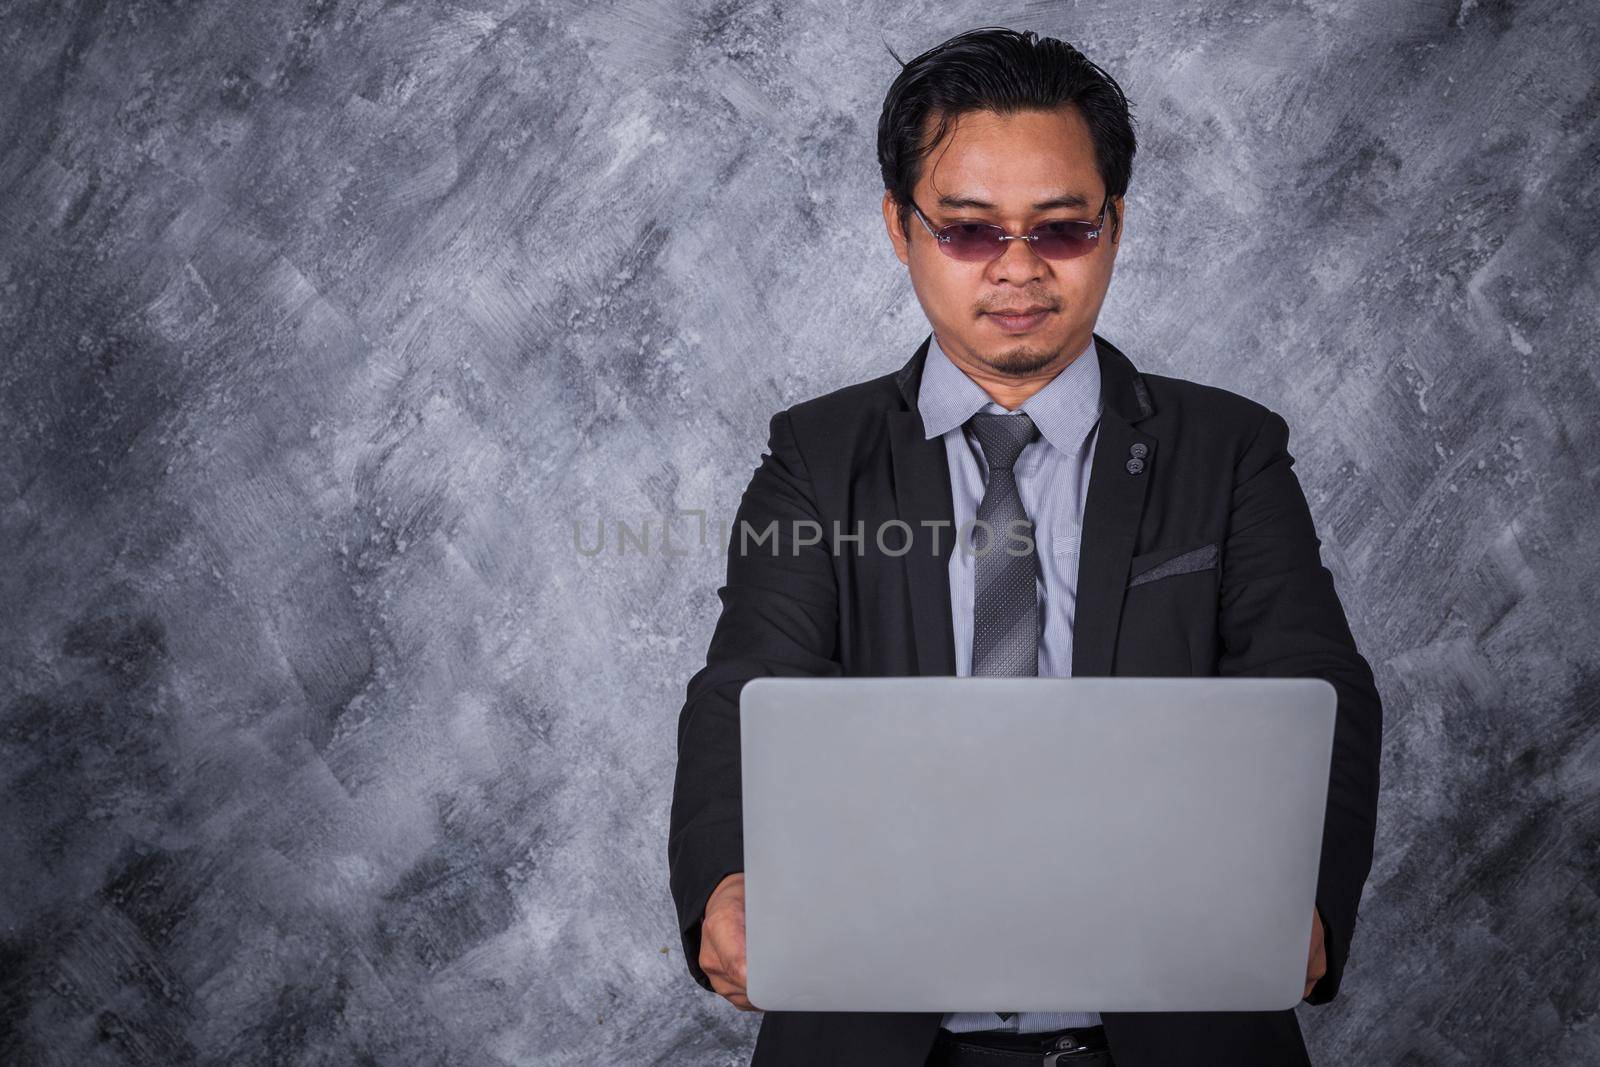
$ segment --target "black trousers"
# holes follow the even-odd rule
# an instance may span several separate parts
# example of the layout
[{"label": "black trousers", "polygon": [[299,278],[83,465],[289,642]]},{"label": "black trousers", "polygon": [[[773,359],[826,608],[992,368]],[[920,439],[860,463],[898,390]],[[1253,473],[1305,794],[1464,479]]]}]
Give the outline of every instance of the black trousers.
[{"label": "black trousers", "polygon": [[[1312,1067],[1293,1008],[1279,1011],[1198,1013],[1102,1013],[1109,1045],[1119,1067]],[[939,1029],[939,1016],[927,1013],[886,1013],[765,1011],[750,1067],[925,1067]]]}]

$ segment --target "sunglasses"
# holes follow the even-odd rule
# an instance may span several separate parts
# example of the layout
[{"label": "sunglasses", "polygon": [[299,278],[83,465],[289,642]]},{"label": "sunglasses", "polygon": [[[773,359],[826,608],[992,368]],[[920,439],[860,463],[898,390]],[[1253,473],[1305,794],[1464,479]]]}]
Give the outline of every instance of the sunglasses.
[{"label": "sunglasses", "polygon": [[913,200],[912,209],[938,243],[940,250],[953,259],[970,262],[985,262],[995,259],[1005,251],[1007,241],[1022,240],[1029,242],[1035,253],[1048,260],[1069,260],[1092,252],[1098,245],[1109,201],[1109,194],[1095,222],[1072,220],[1055,220],[1039,224],[1024,234],[1012,235],[999,225],[975,222],[959,222],[935,230]]}]

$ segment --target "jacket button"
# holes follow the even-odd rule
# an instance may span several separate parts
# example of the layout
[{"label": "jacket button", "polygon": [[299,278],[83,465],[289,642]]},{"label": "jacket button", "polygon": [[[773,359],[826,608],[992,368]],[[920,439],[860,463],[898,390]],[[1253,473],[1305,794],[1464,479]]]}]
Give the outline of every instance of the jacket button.
[{"label": "jacket button", "polygon": [[1126,468],[1129,473],[1137,475],[1144,469],[1144,461],[1136,457],[1128,460],[1126,464]]},{"label": "jacket button", "polygon": [[1143,459],[1148,453],[1148,447],[1143,443],[1136,443],[1130,445],[1130,455],[1136,458]]}]

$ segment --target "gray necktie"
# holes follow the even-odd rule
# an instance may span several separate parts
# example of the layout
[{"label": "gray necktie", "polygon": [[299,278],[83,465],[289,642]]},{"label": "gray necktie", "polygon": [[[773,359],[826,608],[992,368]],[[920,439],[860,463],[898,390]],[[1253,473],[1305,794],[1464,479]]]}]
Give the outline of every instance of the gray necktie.
[{"label": "gray necktie", "polygon": [[[1020,544],[1010,536],[1012,520],[1026,519],[1012,468],[1023,448],[1040,435],[1029,415],[1020,412],[1006,415],[978,413],[968,422],[985,455],[989,476],[976,517],[989,525],[985,542],[981,526],[973,530],[970,543],[978,548],[988,545],[975,559],[974,631],[971,672],[973,676],[1036,676],[1039,627],[1036,580],[1036,551],[1013,556]],[[1015,1012],[996,1012],[1002,1020],[1011,1020]]]},{"label": "gray necktie", "polygon": [[[975,414],[968,423],[983,450],[988,466],[988,480],[975,517],[988,525],[973,529],[968,543],[974,547],[974,617],[971,674],[975,676],[1036,676],[1039,635],[1036,549],[1021,555],[1023,527],[1012,528],[1013,521],[1026,519],[1012,467],[1024,447],[1040,435],[1026,412],[1007,414]],[[1031,523],[1025,530],[1032,539]]]}]

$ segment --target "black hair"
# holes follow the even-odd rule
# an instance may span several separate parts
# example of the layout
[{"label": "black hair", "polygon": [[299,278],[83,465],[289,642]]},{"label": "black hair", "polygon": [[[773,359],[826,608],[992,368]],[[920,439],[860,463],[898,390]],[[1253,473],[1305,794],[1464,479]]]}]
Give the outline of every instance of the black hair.
[{"label": "black hair", "polygon": [[[1129,102],[1115,79],[1071,45],[1057,39],[998,27],[985,27],[960,34],[904,63],[890,48],[889,52],[903,68],[887,92],[878,127],[877,151],[885,187],[898,204],[902,231],[908,232],[912,196],[927,153],[944,138],[955,118],[970,111],[992,111],[1001,114],[1074,105],[1087,122],[1093,142],[1097,169],[1109,197],[1123,197],[1129,185],[1136,142]],[[930,115],[938,115],[937,125],[924,137],[924,128]],[[1113,203],[1110,209],[1114,235],[1121,228]]]}]

